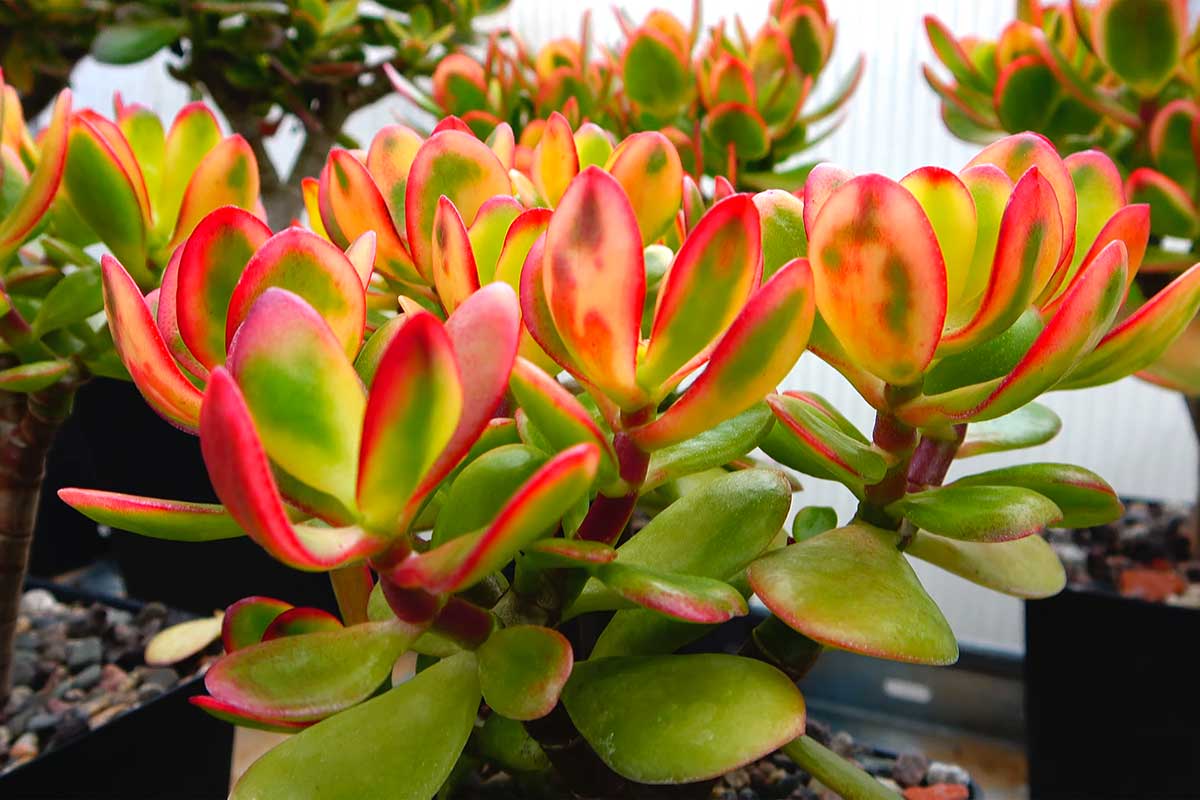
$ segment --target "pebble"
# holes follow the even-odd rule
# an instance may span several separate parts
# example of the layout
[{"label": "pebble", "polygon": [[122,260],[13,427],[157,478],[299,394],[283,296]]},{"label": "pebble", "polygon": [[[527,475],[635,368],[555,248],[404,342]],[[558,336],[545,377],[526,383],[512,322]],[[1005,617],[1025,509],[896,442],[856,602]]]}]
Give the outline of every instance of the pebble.
[{"label": "pebble", "polygon": [[148,702],[166,693],[161,686],[154,684],[142,684],[136,691],[136,698],[139,703]]},{"label": "pebble", "polygon": [[178,675],[175,670],[169,667],[157,667],[145,670],[141,675],[141,680],[143,685],[154,685],[160,687],[163,691],[168,690],[174,687],[178,681]]},{"label": "pebble", "polygon": [[24,592],[19,605],[19,612],[30,617],[44,616],[59,610],[61,606],[52,593],[44,589],[35,589]]},{"label": "pebble", "polygon": [[1118,580],[1118,589],[1123,596],[1136,597],[1152,602],[1162,602],[1172,595],[1180,594],[1187,587],[1184,578],[1172,570],[1164,570],[1135,567],[1126,569],[1120,573]]},{"label": "pebble", "polygon": [[920,753],[903,753],[897,759],[893,768],[891,777],[901,786],[906,787],[919,785],[924,781],[926,773],[929,767],[929,760]]},{"label": "pebble", "polygon": [[70,682],[71,690],[77,690],[88,691],[94,688],[100,683],[103,673],[103,668],[99,663],[87,666],[74,677]]},{"label": "pebble", "polygon": [[66,662],[69,669],[73,672],[77,672],[90,665],[99,664],[103,656],[103,648],[101,640],[97,637],[91,636],[81,639],[68,641],[66,648]]},{"label": "pebble", "polygon": [[960,766],[936,761],[930,763],[925,779],[930,784],[950,784],[969,785],[971,781],[970,774]]},{"label": "pebble", "polygon": [[3,711],[3,718],[9,718],[25,709],[34,696],[34,692],[30,687],[21,685],[15,685],[11,691],[7,702]]},{"label": "pebble", "polygon": [[45,734],[57,727],[62,720],[62,715],[57,713],[43,712],[32,716],[29,720],[26,726],[26,731],[40,735]]},{"label": "pebble", "polygon": [[920,787],[911,787],[904,790],[903,797],[907,800],[968,800],[970,793],[968,786],[958,784],[935,784],[930,786]]},{"label": "pebble", "polygon": [[37,655],[31,651],[25,650],[16,650],[11,665],[11,681],[14,686],[32,686],[36,678],[38,659]]},{"label": "pebble", "polygon": [[24,733],[13,744],[9,752],[9,756],[11,760],[19,764],[32,759],[38,755],[39,751],[39,746],[38,737],[32,733]]},{"label": "pebble", "polygon": [[101,669],[101,677],[99,683],[100,689],[105,692],[114,692],[132,688],[132,678],[126,671],[116,664],[104,664]]},{"label": "pebble", "polygon": [[845,758],[853,757],[855,750],[855,743],[853,738],[850,734],[840,730],[838,733],[834,735],[829,746],[836,754]]}]

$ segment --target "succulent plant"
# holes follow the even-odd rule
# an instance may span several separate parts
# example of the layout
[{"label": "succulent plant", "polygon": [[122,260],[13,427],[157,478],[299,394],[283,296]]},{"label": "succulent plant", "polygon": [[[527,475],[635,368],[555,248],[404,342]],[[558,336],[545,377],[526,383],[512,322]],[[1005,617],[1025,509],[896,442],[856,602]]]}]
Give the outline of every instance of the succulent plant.
[{"label": "succulent plant", "polygon": [[[1036,599],[1061,589],[1064,569],[1037,533],[1048,523],[1097,524],[1121,514],[1113,489],[1092,472],[1063,464],[1029,464],[943,482],[952,458],[1040,444],[1058,432],[1059,419],[1034,401],[1044,391],[1112,381],[1151,362],[1200,306],[1200,272],[1194,268],[1124,321],[1116,317],[1150,235],[1147,207],[1128,204],[1111,162],[1097,152],[1063,158],[1041,137],[1020,134],[987,147],[959,174],[927,166],[898,181],[818,166],[799,195],[777,190],[703,200],[664,134],[639,132],[606,153],[607,134],[551,117],[527,173],[513,168],[514,139],[501,133],[485,144],[452,119],[426,139],[398,126],[381,131],[366,154],[335,152],[306,193],[320,231],[271,231],[245,210],[217,209],[185,238],[153,304],[115,257],[104,259],[105,304],[117,349],[146,400],[173,424],[197,432],[219,504],[208,505],[71,488],[60,496],[94,520],[146,535],[195,542],[246,534],[286,565],[331,574],[341,616],[251,596],[228,608],[222,621],[226,654],[208,673],[200,708],[238,724],[296,733],[242,776],[232,797],[433,797],[483,762],[587,796],[652,796],[654,785],[702,783],[778,749],[845,796],[895,798],[894,793],[804,735],[805,705],[797,684],[825,646],[922,664],[953,663],[957,640],[907,560],[916,556],[997,591]],[[870,440],[817,394],[775,390],[806,347],[838,369],[878,411]],[[802,508],[784,531],[794,488],[783,470],[747,455],[758,446],[790,469],[844,483],[861,501],[854,519],[840,528],[831,509]],[[771,610],[737,654],[677,652],[748,609],[751,592]],[[392,684],[397,659],[417,652],[415,677]]]},{"label": "succulent plant", "polygon": [[518,162],[539,143],[547,116],[560,110],[576,128],[587,121],[624,136],[636,131],[659,130],[676,145],[685,170],[697,180],[703,175],[722,175],[749,189],[800,187],[811,164],[794,164],[801,153],[812,148],[839,127],[843,116],[814,131],[845,107],[861,79],[864,63],[861,58],[826,102],[805,112],[806,101],[827,66],[835,42],[836,25],[829,17],[823,0],[773,0],[767,22],[751,37],[739,20],[714,26],[697,52],[701,9],[696,1],[690,27],[666,11],[653,10],[639,26],[622,11],[616,12],[624,37],[614,48],[593,52],[589,17],[585,15],[579,39],[555,39],[532,55],[514,32],[495,33],[481,62],[462,52],[443,59],[433,73],[428,94],[405,82],[398,87],[419,106],[437,116],[456,115],[483,138],[503,122],[518,134]]},{"label": "succulent plant", "polygon": [[[1200,232],[1200,215],[1196,205],[1200,182],[1200,161],[1193,144],[1200,129],[1200,63],[1196,46],[1199,28],[1188,29],[1186,3],[1175,0],[1107,0],[1089,4],[1078,0],[1056,5],[1018,2],[1018,18],[1009,24],[995,42],[966,37],[958,40],[937,18],[926,18],[926,29],[935,53],[952,77],[947,82],[926,66],[926,79],[942,100],[942,118],[953,134],[970,141],[988,140],[1003,133],[1030,129],[1043,134],[1064,152],[1100,149],[1115,161],[1130,201],[1149,204],[1151,237],[1135,292],[1131,293],[1128,312],[1166,285],[1171,276],[1189,268]],[[1139,373],[1142,378],[1187,394],[1194,422],[1200,427],[1200,358],[1200,326],[1192,325],[1160,358]]]}]

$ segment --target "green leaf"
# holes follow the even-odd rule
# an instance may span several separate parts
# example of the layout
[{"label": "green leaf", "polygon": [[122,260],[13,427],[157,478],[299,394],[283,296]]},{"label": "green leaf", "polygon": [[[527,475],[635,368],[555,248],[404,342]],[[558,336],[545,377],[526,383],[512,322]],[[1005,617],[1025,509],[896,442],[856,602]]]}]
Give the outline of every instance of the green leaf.
[{"label": "green leaf", "polygon": [[805,703],[795,685],[782,673],[761,661],[721,654],[607,658],[578,663],[562,697],[572,721],[603,761],[618,774],[637,782],[655,784],[692,782],[716,777],[766,755],[804,731]]},{"label": "green leaf", "polygon": [[463,653],[443,660],[385,694],[317,724],[277,746],[253,764],[235,786],[230,800],[273,800],[284,796],[292,800],[357,800],[386,797],[390,800],[428,800],[434,796],[453,768],[473,728],[480,696],[474,655]]},{"label": "green leaf", "polygon": [[989,420],[970,424],[964,441],[955,458],[963,458],[990,453],[1027,448],[1046,443],[1055,437],[1061,428],[1061,420],[1053,410],[1034,401],[1004,416]]},{"label": "green leaf", "polygon": [[802,542],[819,534],[837,527],[837,513],[832,507],[810,506],[801,509],[793,519],[792,530],[792,538],[797,542]]},{"label": "green leaf", "polygon": [[629,99],[655,114],[666,116],[678,111],[690,100],[694,85],[694,79],[686,63],[679,58],[666,37],[651,29],[645,28],[629,41],[623,59],[624,86]]},{"label": "green leaf", "polygon": [[901,796],[886,787],[874,777],[845,760],[810,737],[802,736],[783,747],[783,751],[803,769],[846,800],[901,800]]},{"label": "green leaf", "polygon": [[787,466],[814,477],[838,481],[859,492],[864,485],[876,483],[883,478],[887,465],[883,457],[853,426],[822,398],[811,393],[770,395],[767,400],[779,422],[762,443],[763,450],[775,460]]},{"label": "green leaf", "polygon": [[366,623],[334,631],[325,631],[276,639],[241,648],[218,661],[206,674],[205,684],[210,694],[242,711],[290,721],[309,721],[323,718],[355,705],[370,696],[389,675],[396,660],[419,634],[421,629],[395,621]]},{"label": "green leaf", "polygon": [[897,547],[897,535],[862,523],[839,528],[772,552],[752,564],[749,573],[752,589],[773,613],[792,628],[825,645],[890,660],[941,665],[955,662],[959,650],[953,633],[933,600],[926,593],[913,570]]},{"label": "green leaf", "polygon": [[435,547],[460,536],[486,527],[522,484],[544,465],[547,459],[545,454],[534,448],[519,443],[499,447],[484,453],[463,469],[451,485],[445,503],[435,522],[431,544]]},{"label": "green leaf", "polygon": [[549,628],[530,625],[520,625],[496,631],[477,651],[480,683],[484,699],[493,710],[510,719],[525,721],[541,718],[553,710],[570,675],[574,661],[571,645],[563,635]]},{"label": "green leaf", "polygon": [[[618,549],[618,563],[662,571],[726,580],[733,578],[770,545],[783,525],[790,503],[791,488],[779,472],[761,469],[748,469],[720,476],[671,504]],[[566,614],[573,616],[595,610],[619,608],[622,604],[618,596],[593,578]]]},{"label": "green leaf", "polygon": [[938,535],[965,541],[998,542],[1021,538],[1038,532],[1047,525],[1058,523],[1064,517],[1057,505],[1045,496],[1033,490],[1011,485],[955,484],[910,494],[886,507],[887,512],[897,517],[904,517],[918,527]]},{"label": "green leaf", "polygon": [[612,656],[668,654],[702,637],[715,628],[715,624],[691,623],[668,617],[656,611],[644,608],[632,608],[617,611],[602,632],[589,657],[595,659]]},{"label": "green leaf", "polygon": [[101,28],[92,43],[91,53],[99,62],[111,64],[132,64],[150,57],[159,50],[175,41],[187,28],[187,21],[182,18],[173,18],[109,25]]},{"label": "green leaf", "polygon": [[1078,528],[1107,524],[1121,518],[1124,509],[1111,486],[1095,473],[1084,468],[1067,464],[1039,463],[1002,468],[961,478],[953,482],[950,486],[1005,486],[1020,487],[1040,494],[1052,501],[1061,511],[1062,518],[1057,524],[1063,527]]},{"label": "green leaf", "polygon": [[771,429],[775,419],[765,403],[759,403],[742,413],[696,436],[674,445],[656,451],[652,454],[646,478],[639,490],[643,494],[680,477],[723,465],[746,454],[755,448]]},{"label": "green leaf", "polygon": [[99,268],[83,268],[65,275],[47,294],[33,323],[34,333],[39,336],[86,319],[103,309],[102,282]]},{"label": "green leaf", "polygon": [[906,550],[909,555],[926,561],[974,583],[1008,595],[1029,599],[1039,599],[1055,595],[1064,587],[1066,580],[1065,571],[1061,561],[1048,543],[1040,536],[1030,536],[1007,542],[995,543],[963,542],[918,531]]},{"label": "green leaf", "polygon": [[541,772],[549,769],[551,765],[549,760],[538,744],[527,732],[521,723],[499,714],[491,714],[477,732],[474,743],[482,756],[497,763],[506,770],[512,772]]},{"label": "green leaf", "polygon": [[21,364],[0,371],[0,391],[11,392],[35,392],[54,384],[70,369],[70,361],[58,359]]},{"label": "green leaf", "polygon": [[610,563],[592,570],[595,577],[623,598],[633,603],[686,622],[715,624],[749,613],[743,596],[727,583],[711,578],[662,572],[620,563]]}]

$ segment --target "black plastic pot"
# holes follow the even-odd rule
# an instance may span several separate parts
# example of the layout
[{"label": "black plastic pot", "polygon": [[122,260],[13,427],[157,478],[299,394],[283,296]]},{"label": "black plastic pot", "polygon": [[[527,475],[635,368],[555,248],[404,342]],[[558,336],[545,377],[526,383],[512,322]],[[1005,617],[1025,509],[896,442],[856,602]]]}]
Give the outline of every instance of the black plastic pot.
[{"label": "black plastic pot", "polygon": [[[40,552],[89,546],[99,540],[95,524],[63,504],[53,493],[65,484],[157,497],[215,503],[215,497],[207,476],[197,438],[172,427],[151,410],[132,383],[98,378],[80,390],[72,423],[73,434],[62,443],[69,446],[76,469],[48,473],[35,548]],[[251,594],[268,595],[293,603],[337,610],[326,575],[297,572],[282,565],[247,538],[195,544],[155,540],[114,529],[107,541],[120,567],[129,597],[158,600],[171,607],[204,615]],[[62,571],[35,570],[36,575],[49,576]]]},{"label": "black plastic pot", "polygon": [[1131,798],[1157,800],[1197,797],[1200,790],[1200,674],[1193,653],[1200,630],[1200,611],[1117,596],[1112,593],[1067,589],[1055,598],[1025,603],[1026,652],[1025,671],[1031,798]]},{"label": "black plastic pot", "polygon": [[[0,796],[6,800],[190,800],[219,800],[228,796],[234,727],[207,715],[189,703],[187,698],[203,692],[203,677],[197,677],[70,742],[0,776]],[[141,607],[139,603],[98,596],[40,582],[29,584],[48,589],[65,602],[96,602],[136,613]]]}]

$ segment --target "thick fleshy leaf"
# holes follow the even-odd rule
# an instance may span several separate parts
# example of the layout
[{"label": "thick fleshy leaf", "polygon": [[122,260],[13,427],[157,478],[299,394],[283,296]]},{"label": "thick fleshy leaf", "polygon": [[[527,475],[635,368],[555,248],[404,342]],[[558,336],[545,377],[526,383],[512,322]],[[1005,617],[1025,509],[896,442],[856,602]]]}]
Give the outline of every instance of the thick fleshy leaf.
[{"label": "thick fleshy leaf", "polygon": [[512,185],[507,172],[488,146],[471,135],[454,130],[445,130],[433,135],[420,147],[410,167],[405,193],[405,226],[408,244],[418,272],[431,284],[433,276],[433,227],[439,197],[446,196],[454,205],[466,226],[471,226],[482,203],[495,196],[512,194]]},{"label": "thick fleshy leaf", "polygon": [[702,624],[717,624],[747,613],[748,609],[742,595],[727,583],[711,578],[658,571],[623,563],[614,562],[592,569],[593,576],[608,588],[627,601],[681,621]]},{"label": "thick fleshy leaf", "polygon": [[618,552],[612,547],[601,542],[578,539],[556,538],[542,539],[525,548],[525,561],[542,568],[555,567],[576,567],[606,564],[615,560]]},{"label": "thick fleshy leaf", "polygon": [[1055,503],[1039,492],[1017,485],[982,485],[974,480],[909,494],[887,507],[888,514],[905,518],[918,527],[940,536],[966,541],[1001,542],[1021,538],[1038,532],[1048,525],[1059,523],[1064,515]]},{"label": "thick fleshy leaf", "polygon": [[[722,475],[671,504],[618,549],[618,562],[657,571],[693,575],[727,581],[732,579],[769,546],[779,533],[790,505],[791,489],[786,479],[777,470],[749,469]],[[621,607],[618,597],[594,580],[589,582],[567,614],[573,616],[595,610],[610,610]]]},{"label": "thick fleshy leaf", "polygon": [[660,289],[648,346],[638,365],[637,376],[640,384],[651,394],[657,394],[669,378],[686,365],[693,364],[696,356],[705,353],[734,320],[760,282],[762,266],[762,236],[759,216],[752,197],[743,193],[721,201],[706,213],[686,239],[670,267]]},{"label": "thick fleshy leaf", "polygon": [[831,507],[817,506],[808,506],[799,510],[793,520],[791,531],[792,537],[796,542],[802,542],[815,536],[837,527],[837,511]]},{"label": "thick fleshy leaf", "polygon": [[758,210],[762,229],[763,279],[768,279],[785,264],[795,258],[807,256],[807,239],[803,217],[804,202],[788,191],[774,189],[761,192],[754,196],[754,203]]},{"label": "thick fleshy leaf", "polygon": [[339,631],[344,627],[337,617],[321,609],[306,607],[296,607],[284,611],[274,618],[264,632],[262,638],[263,642],[287,637],[304,635],[313,633]]},{"label": "thick fleshy leaf", "polygon": [[472,252],[474,256],[479,284],[487,284],[497,279],[496,269],[508,233],[513,223],[525,210],[518,201],[508,195],[491,198],[481,207],[468,233]]},{"label": "thick fleshy leaf", "polygon": [[673,223],[682,205],[682,186],[683,170],[676,147],[662,134],[656,131],[646,131],[631,135],[621,142],[608,160],[605,169],[620,185],[627,197],[641,235],[642,245],[649,245],[663,236]]},{"label": "thick fleshy leaf", "polygon": [[931,361],[940,338],[946,313],[946,271],[934,231],[919,203],[903,186],[879,175],[866,175],[849,181],[829,196],[809,234],[810,252],[817,302],[822,318],[854,361],[887,382],[902,385],[916,381]]},{"label": "thick fleshy leaf", "polygon": [[[1084,256],[1099,250],[1093,243],[1097,241],[1097,236],[1109,220],[1125,206],[1125,192],[1120,173],[1113,161],[1101,151],[1089,150],[1069,155],[1064,161],[1070,173],[1076,194],[1078,209],[1076,228],[1076,251],[1069,270],[1065,275],[1062,286],[1066,286],[1085,260]],[[1131,265],[1140,264],[1140,257],[1134,260],[1132,246],[1127,242],[1131,256]]]},{"label": "thick fleshy leaf", "polygon": [[861,523],[829,531],[771,553],[752,564],[749,573],[752,589],[773,613],[792,628],[823,644],[867,655],[901,661],[942,665],[955,662],[959,649],[952,630],[896,545],[896,535]]},{"label": "thick fleshy leaf", "polygon": [[463,469],[450,486],[441,510],[434,523],[431,544],[435,547],[465,534],[476,532],[491,524],[504,506],[525,482],[533,476],[547,461],[548,456],[540,450],[520,443],[499,446],[482,454]]},{"label": "thick fleshy leaf", "polygon": [[522,485],[487,528],[477,534],[461,536],[427,552],[412,556],[391,571],[390,578],[399,585],[423,588],[434,593],[455,592],[472,585],[487,575],[501,568],[525,545],[544,537],[572,506],[588,491],[595,476],[599,460],[599,449],[592,445],[583,443],[564,451],[550,460]]},{"label": "thick fleshy leaf", "polygon": [[138,288],[129,274],[116,259],[106,255],[102,259],[105,310],[116,349],[136,385],[151,407],[173,425],[189,432],[195,432],[199,420],[202,395],[181,371],[170,354]]},{"label": "thick fleshy leaf", "polygon": [[[1061,512],[1061,519],[1057,523],[1060,527],[1081,528],[1106,524],[1120,518],[1124,508],[1112,488],[1099,476],[1089,470],[1069,464],[1040,463],[1001,468],[961,478],[946,487],[1018,487],[1038,493],[1053,502]],[[946,536],[951,534],[930,529],[930,532]]]},{"label": "thick fleshy leaf", "polygon": [[763,444],[764,451],[777,461],[791,468],[815,477],[836,480],[859,490],[882,479],[887,468],[887,461],[856,429],[818,396],[800,393],[768,395],[767,402],[779,422]]},{"label": "thick fleshy leaf", "polygon": [[855,764],[822,745],[810,736],[800,736],[781,749],[806,772],[842,797],[858,800],[901,800],[901,795],[885,786],[871,774],[859,768]]},{"label": "thick fleshy leaf", "polygon": [[479,289],[479,277],[468,233],[461,217],[451,201],[443,196],[438,199],[432,235],[433,246],[432,259],[432,271],[435,287],[444,308],[450,313],[472,293]]},{"label": "thick fleshy leaf", "polygon": [[553,629],[531,625],[519,625],[494,632],[477,651],[480,684],[485,702],[497,713],[511,719],[523,721],[541,718],[553,710],[571,673],[574,661],[571,645],[563,635]]},{"label": "thick fleshy leaf", "polygon": [[816,221],[818,215],[831,195],[839,188],[854,177],[853,173],[836,165],[828,163],[820,163],[813,168],[804,184],[803,197],[803,219],[808,238],[811,239]]},{"label": "thick fleshy leaf", "polygon": [[899,183],[911,192],[923,209],[933,229],[945,263],[948,305],[952,309],[962,298],[974,252],[976,227],[974,200],[966,185],[951,172],[939,167],[924,167],[909,173]]},{"label": "thick fleshy leaf", "polygon": [[208,695],[196,695],[187,699],[190,703],[217,719],[236,726],[278,733],[296,733],[308,727],[313,723],[278,720],[262,715],[244,713],[232,706]]},{"label": "thick fleshy leaf", "polygon": [[573,445],[588,442],[596,445],[602,454],[601,471],[611,477],[616,472],[616,456],[609,440],[582,404],[555,379],[524,358],[517,358],[510,377],[511,389],[520,407],[555,450],[560,451]]},{"label": "thick fleshy leaf", "polygon": [[474,726],[480,695],[475,656],[467,652],[445,659],[384,694],[314,726],[280,744],[254,763],[235,785],[230,800],[267,800],[283,793],[294,800],[355,800],[368,797],[386,797],[396,800],[427,800],[435,795],[450,774]]},{"label": "thick fleshy leaf", "polygon": [[[199,222],[182,248],[172,296],[184,298],[184,302],[171,301],[171,309],[185,348],[207,369],[222,365],[226,357],[228,309],[236,286],[252,256],[272,237],[269,227],[247,211],[232,206],[218,209]],[[162,327],[167,309],[160,305],[159,322]]]},{"label": "thick fleshy leaf", "polygon": [[534,208],[522,212],[511,224],[505,236],[493,276],[495,281],[506,283],[516,291],[520,293],[522,269],[526,259],[535,241],[545,233],[552,213],[550,209]]},{"label": "thick fleshy leaf", "polygon": [[[563,702],[576,727],[604,762],[621,776],[643,783],[657,784],[693,782],[718,776],[761,757],[804,732],[806,706],[797,688],[786,675],[761,661],[721,654],[604,658],[577,664],[563,694]],[[691,688],[685,692],[677,691],[683,685]],[[698,729],[707,734],[698,738]]]},{"label": "thick fleshy leaf", "polygon": [[55,383],[71,369],[71,361],[56,359],[21,364],[0,371],[0,391],[11,392],[32,392],[39,391]]},{"label": "thick fleshy leaf", "polygon": [[453,433],[418,487],[415,498],[425,497],[461,461],[491,422],[506,392],[519,341],[519,310],[516,295],[506,286],[493,283],[473,293],[448,318],[444,327],[453,349],[463,389],[463,406]]},{"label": "thick fleshy leaf", "polygon": [[187,660],[199,654],[220,637],[222,628],[222,614],[218,611],[214,616],[190,620],[167,627],[156,634],[147,642],[144,653],[145,663],[150,666],[167,666]]},{"label": "thick fleshy leaf", "polygon": [[345,254],[359,276],[364,288],[369,289],[373,272],[377,248],[377,237],[374,231],[366,231],[345,249]]},{"label": "thick fleshy leaf", "polygon": [[362,343],[366,310],[364,289],[354,266],[338,247],[310,232],[299,228],[290,228],[271,237],[251,257],[230,298],[226,320],[225,335],[227,347],[257,299],[269,288],[278,287],[296,293],[318,312],[337,338],[349,358],[355,357]]},{"label": "thick fleshy leaf", "polygon": [[948,310],[952,318],[961,314],[961,309],[968,306],[963,304],[978,303],[991,278],[1001,223],[1014,187],[1014,181],[998,167],[991,164],[981,164],[962,170],[960,178],[971,193],[975,208],[976,234],[974,251],[958,303],[951,303]]},{"label": "thick fleshy leaf", "polygon": [[1149,133],[1149,147],[1156,166],[1163,172],[1174,177],[1176,181],[1188,189],[1194,190],[1200,165],[1197,164],[1192,141],[1192,131],[1200,117],[1200,107],[1192,99],[1180,98],[1167,103],[1154,117]]},{"label": "thick fleshy leaf", "polygon": [[1170,79],[1178,64],[1187,36],[1188,17],[1186,0],[1100,0],[1093,9],[1091,39],[1096,53],[1112,71],[1143,96],[1153,95]]},{"label": "thick fleshy leaf", "polygon": [[200,416],[201,448],[214,489],[230,514],[255,541],[277,559],[298,569],[325,570],[355,562],[379,550],[383,543],[356,527],[334,528],[292,524],[285,511],[270,465],[257,434],[245,401],[229,373],[222,367],[211,375]]},{"label": "thick fleshy leaf", "polygon": [[991,92],[991,87],[987,80],[979,71],[967,52],[942,21],[933,15],[926,15],[923,20],[927,36],[936,56],[947,68],[956,81],[982,92]]},{"label": "thick fleshy leaf", "polygon": [[752,107],[743,103],[730,101],[718,104],[708,110],[703,123],[704,134],[723,152],[731,152],[740,160],[760,160],[769,153],[771,144],[769,130],[761,115]]},{"label": "thick fleshy leaf", "polygon": [[965,542],[933,535],[924,531],[918,531],[906,550],[909,555],[921,559],[975,583],[1008,595],[1030,599],[1039,599],[1055,595],[1064,587],[1066,580],[1065,570],[1060,559],[1045,539],[1037,535],[1000,543]]},{"label": "thick fleshy leaf", "polygon": [[271,287],[258,298],[239,330],[230,353],[229,368],[243,394],[261,441],[273,461],[298,480],[338,499],[346,508],[354,508],[356,467],[367,395],[337,339],[318,313],[295,293]]},{"label": "thick fleshy leaf", "polygon": [[203,102],[197,101],[188,104],[177,114],[167,134],[163,163],[168,166],[163,171],[161,189],[155,201],[156,223],[156,234],[165,239],[174,231],[185,192],[198,166],[208,153],[222,141],[221,129],[213,113]]},{"label": "thick fleshy leaf", "polygon": [[998,418],[970,424],[966,437],[955,457],[962,458],[989,453],[1028,448],[1048,442],[1056,436],[1062,427],[1061,419],[1049,408],[1036,402],[1032,402]]},{"label": "thick fleshy leaf", "polygon": [[1200,265],[1194,265],[1109,331],[1094,349],[1077,364],[1059,386],[1064,389],[1085,387],[1105,384],[1148,367],[1165,352],[1200,310]]},{"label": "thick fleshy leaf", "polygon": [[656,420],[629,433],[642,448],[657,450],[696,436],[761,401],[792,368],[807,345],[815,313],[813,299],[813,277],[807,261],[797,258],[781,269],[755,292],[714,349],[706,370],[694,381],[681,398]]},{"label": "thick fleshy leaf", "polygon": [[238,134],[224,140],[205,155],[192,175],[183,196],[170,246],[174,247],[184,240],[207,214],[221,206],[234,206],[253,212],[259,200],[259,177],[257,161],[249,144]]},{"label": "thick fleshy leaf", "polygon": [[668,36],[646,25],[629,38],[621,59],[623,81],[630,100],[656,115],[668,116],[676,112],[690,101],[694,88],[694,79],[686,58],[682,57]]},{"label": "thick fleshy leaf", "polygon": [[997,336],[1010,328],[1025,311],[1050,280],[1059,262],[1063,244],[1062,222],[1053,188],[1040,174],[1036,167],[1031,167],[1019,180],[1012,192],[1000,224],[990,276],[978,307],[970,319],[945,335],[938,352],[945,355],[962,352]]},{"label": "thick fleshy leaf", "polygon": [[[56,100],[49,125],[41,140],[38,166],[30,177],[20,197],[0,220],[0,263],[6,262],[10,254],[16,250],[49,210],[61,184],[68,155],[68,137],[70,132],[72,97],[70,90],[62,91]],[[4,99],[0,99],[0,104],[8,105]],[[0,175],[5,171],[0,166]]]},{"label": "thick fleshy leaf", "polygon": [[684,476],[721,466],[745,455],[758,446],[774,425],[774,418],[766,404],[756,404],[746,411],[680,443],[656,451],[652,454],[646,476],[638,490],[644,494],[668,482]]},{"label": "thick fleshy leaf", "polygon": [[222,622],[221,637],[226,654],[263,641],[263,635],[276,617],[294,607],[285,601],[263,596],[251,596],[237,601],[226,609]]},{"label": "thick fleshy leaf", "polygon": [[969,349],[941,358],[926,373],[922,390],[927,394],[937,394],[973,384],[984,383],[1008,374],[1022,359],[1044,328],[1043,316],[1037,308],[1028,308],[1008,329],[990,338],[985,338]]},{"label": "thick fleshy leaf", "polygon": [[368,524],[386,532],[404,526],[415,511],[411,506],[420,483],[450,441],[459,423],[464,402],[463,388],[454,350],[445,328],[429,313],[410,314],[386,348],[371,384],[364,421],[358,473],[357,502]]},{"label": "thick fleshy leaf", "polygon": [[419,634],[419,629],[396,621],[361,624],[344,629],[284,637],[241,648],[219,660],[205,675],[205,685],[210,694],[244,712],[290,721],[311,721],[329,716],[356,704],[369,697],[390,674],[394,662]]},{"label": "thick fleshy leaf", "polygon": [[210,541],[244,536],[245,532],[221,505],[161,499],[96,490],[65,488],[59,490],[58,495],[65,503],[99,524],[153,538],[175,541]]},{"label": "thick fleshy leaf", "polygon": [[592,166],[572,181],[551,219],[546,232],[543,283],[553,325],[570,355],[590,381],[624,407],[633,410],[645,404],[644,394],[636,384],[635,367],[645,286],[645,275],[642,246],[632,208],[620,185],[612,176]]},{"label": "thick fleshy leaf", "polygon": [[580,172],[580,164],[570,124],[564,116],[556,111],[549,116],[540,140],[534,150],[531,177],[538,191],[551,207],[556,206],[571,181]]},{"label": "thick fleshy leaf", "polygon": [[[381,272],[394,279],[415,282],[423,282],[413,263],[412,258],[385,199],[368,169],[349,151],[336,149],[330,152],[319,183],[318,202],[322,223],[334,243],[344,248],[367,231],[374,231],[377,237],[377,266]],[[399,206],[403,209],[403,194]]]},{"label": "thick fleshy leaf", "polygon": [[1185,190],[1164,174],[1147,167],[1134,169],[1126,181],[1126,191],[1130,202],[1149,204],[1151,209],[1151,231],[1158,236],[1174,236],[1192,239],[1200,228],[1200,213]]},{"label": "thick fleshy leaf", "polygon": [[372,139],[365,162],[366,168],[384,200],[395,226],[394,231],[405,232],[404,218],[405,210],[405,193],[408,175],[412,162],[424,139],[415,131],[403,125],[393,124],[379,129]]},{"label": "thick fleshy leaf", "polygon": [[[71,204],[81,217],[101,238],[114,255],[140,283],[149,287],[153,282],[147,262],[146,246],[150,211],[142,177],[127,143],[114,124],[95,115],[89,116],[77,112],[72,120],[63,184],[71,199]],[[105,124],[112,126],[116,138],[107,137],[100,126]]]},{"label": "thick fleshy leaf", "polygon": [[1048,140],[1038,134],[1026,132],[1005,137],[986,147],[970,161],[964,171],[980,164],[990,164],[999,168],[1015,183],[1031,167],[1036,166],[1041,176],[1050,183],[1058,202],[1062,225],[1063,246],[1060,263],[1065,265],[1074,253],[1077,212],[1077,202],[1069,171]]}]

